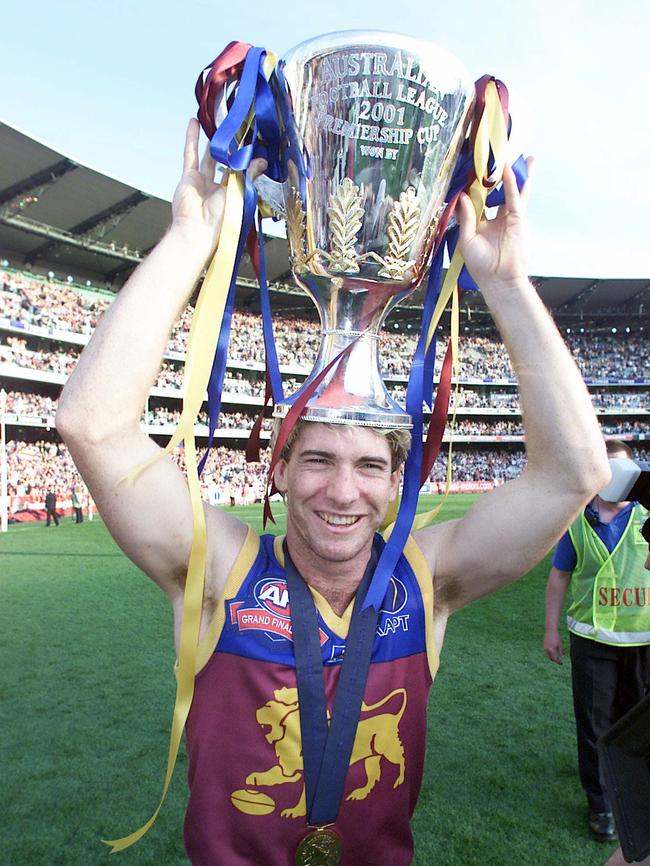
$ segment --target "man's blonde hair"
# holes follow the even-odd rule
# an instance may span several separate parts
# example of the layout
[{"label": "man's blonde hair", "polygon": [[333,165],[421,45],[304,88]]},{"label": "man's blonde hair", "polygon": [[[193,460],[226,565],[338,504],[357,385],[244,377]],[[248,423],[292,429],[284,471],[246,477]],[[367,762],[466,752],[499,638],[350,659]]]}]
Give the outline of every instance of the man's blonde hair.
[{"label": "man's blonde hair", "polygon": [[[385,438],[391,453],[391,472],[397,471],[405,461],[411,445],[411,435],[409,430],[404,428],[385,428],[366,426],[365,428]],[[299,420],[292,429],[280,455],[281,459],[288,461],[293,448],[298,440],[306,424],[322,424],[330,429],[339,430],[344,425],[347,429],[356,425],[349,424],[345,425],[326,422],[319,422]],[[270,448],[274,451],[283,419],[274,418],[270,444]]]}]

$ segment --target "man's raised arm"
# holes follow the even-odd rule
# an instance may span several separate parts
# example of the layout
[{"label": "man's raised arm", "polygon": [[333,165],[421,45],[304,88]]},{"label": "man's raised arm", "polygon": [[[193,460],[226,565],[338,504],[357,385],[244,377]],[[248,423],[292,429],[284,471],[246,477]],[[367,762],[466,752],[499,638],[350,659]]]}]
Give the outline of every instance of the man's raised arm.
[{"label": "man's raised arm", "polygon": [[570,354],[526,273],[526,239],[524,207],[528,192],[526,184],[520,195],[512,170],[507,166],[504,175],[505,201],[495,219],[477,225],[473,209],[466,195],[460,200],[460,248],[468,268],[482,292],[508,352],[519,386],[526,439],[527,465],[520,477],[480,497],[462,519],[431,527],[415,535],[433,571],[439,610],[448,613],[522,576],[542,558],[590,498],[608,480],[609,472],[604,443],[587,390]]},{"label": "man's raised arm", "polygon": [[[199,167],[198,154],[199,122],[191,120],[187,129],[183,174],[173,199],[173,222],[168,232],[142,264],[136,269],[98,325],[61,395],[56,422],[109,530],[124,552],[176,601],[180,599],[192,538],[192,515],[186,479],[169,455],[161,458],[143,472],[133,483],[118,483],[125,474],[161,451],[141,429],[140,420],[149,390],[155,381],[173,324],[187,303],[201,272],[216,247],[222,223],[225,193],[214,181],[215,166],[208,152]],[[207,591],[222,582],[245,537],[245,526],[220,511],[209,509],[208,536],[219,534],[219,561],[213,563],[208,552]]]}]

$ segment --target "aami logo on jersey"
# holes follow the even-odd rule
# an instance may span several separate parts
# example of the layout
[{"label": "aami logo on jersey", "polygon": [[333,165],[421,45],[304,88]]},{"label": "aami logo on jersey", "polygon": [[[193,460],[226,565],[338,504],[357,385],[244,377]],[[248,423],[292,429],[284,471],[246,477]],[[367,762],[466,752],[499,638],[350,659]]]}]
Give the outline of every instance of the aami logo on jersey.
[{"label": "aami logo on jersey", "polygon": [[[253,590],[254,599],[257,604],[253,607],[247,607],[245,601],[235,601],[229,602],[230,621],[233,625],[237,625],[239,631],[243,632],[251,630],[264,633],[271,641],[285,640],[292,640],[292,633],[288,590],[286,582],[281,578],[265,578],[256,583]],[[324,631],[320,629],[320,640],[321,646],[328,638]]]},{"label": "aami logo on jersey", "polygon": [[400,631],[408,632],[408,623],[410,614],[401,613],[405,607],[408,599],[408,592],[404,582],[392,575],[384,600],[384,604],[381,610],[376,633],[381,637]]},{"label": "aami logo on jersey", "polygon": [[264,579],[256,584],[254,588],[254,595],[256,600],[271,613],[280,616],[290,618],[289,596],[286,582],[282,579]]}]

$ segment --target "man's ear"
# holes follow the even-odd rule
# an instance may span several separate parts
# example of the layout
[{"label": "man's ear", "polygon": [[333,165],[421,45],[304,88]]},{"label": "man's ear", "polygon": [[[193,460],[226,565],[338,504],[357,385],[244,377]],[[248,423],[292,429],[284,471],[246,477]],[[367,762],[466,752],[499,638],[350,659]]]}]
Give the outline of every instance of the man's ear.
[{"label": "man's ear", "polygon": [[277,489],[281,494],[286,494],[288,487],[288,464],[286,460],[280,459],[276,465],[274,472],[274,482]]},{"label": "man's ear", "polygon": [[401,475],[402,469],[402,465],[396,469],[396,470],[392,472],[390,477],[391,493],[391,500],[395,499],[398,493],[399,489],[399,483]]}]

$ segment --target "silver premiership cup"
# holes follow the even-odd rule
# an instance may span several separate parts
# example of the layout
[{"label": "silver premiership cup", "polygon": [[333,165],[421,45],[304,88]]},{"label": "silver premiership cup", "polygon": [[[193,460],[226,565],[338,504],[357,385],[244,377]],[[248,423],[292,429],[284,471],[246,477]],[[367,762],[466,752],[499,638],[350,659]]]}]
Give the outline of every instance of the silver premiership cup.
[{"label": "silver premiership cup", "polygon": [[286,181],[278,185],[264,178],[258,184],[259,195],[285,216],[293,274],[297,282],[313,299],[320,314],[322,341],[314,369],[300,390],[275,408],[275,415],[282,418],[299,395],[346,346],[359,337],[351,352],[332,368],[311,397],[302,416],[308,420],[385,427],[411,427],[411,418],[389,395],[382,380],[378,355],[379,331],[388,313],[419,286],[427,267],[454,167],[467,132],[475,85],[459,61],[443,49],[432,44],[385,32],[353,31],[319,36],[288,52],[272,85],[286,127],[285,156]]}]

